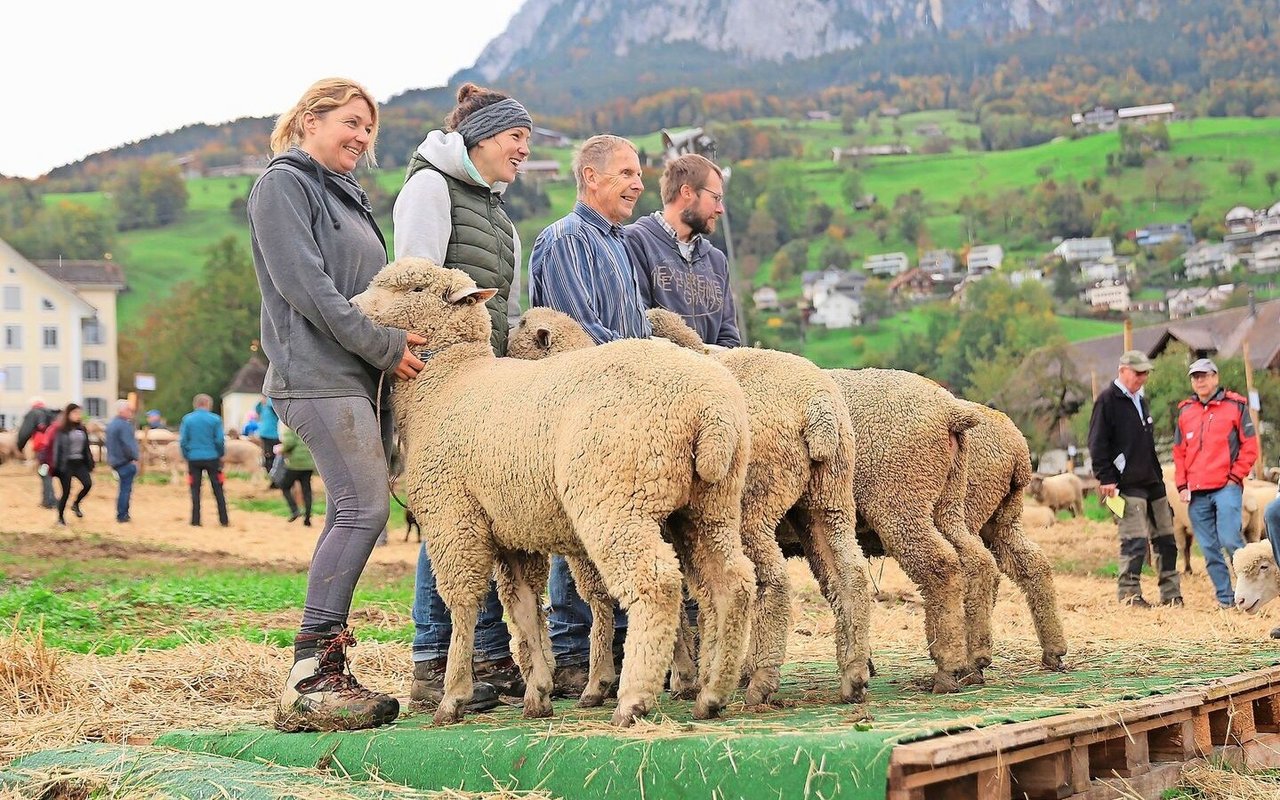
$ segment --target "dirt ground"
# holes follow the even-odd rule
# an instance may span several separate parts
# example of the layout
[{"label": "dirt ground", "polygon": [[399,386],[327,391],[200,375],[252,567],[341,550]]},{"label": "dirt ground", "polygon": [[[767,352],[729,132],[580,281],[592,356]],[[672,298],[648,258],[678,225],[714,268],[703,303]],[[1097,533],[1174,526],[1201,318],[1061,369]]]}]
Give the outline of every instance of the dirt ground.
[{"label": "dirt ground", "polygon": [[[38,507],[38,477],[19,464],[0,465],[0,508],[6,509],[0,529],[61,540],[65,537],[97,537],[121,545],[120,557],[149,548],[178,549],[206,564],[292,563],[304,568],[312,554],[321,519],[311,529],[269,513],[231,508],[228,529],[218,527],[209,490],[205,488],[204,527],[188,526],[189,496],[185,485],[135,484],[130,524],[114,523],[115,480],[108,469],[94,470],[95,486],[83,505],[84,519],[68,516],[68,529],[57,529],[55,513]],[[1193,557],[1194,574],[1182,578],[1186,608],[1130,609],[1115,602],[1115,578],[1094,574],[1115,562],[1118,543],[1113,524],[1071,520],[1027,531],[1055,564],[1058,601],[1072,654],[1095,653],[1113,641],[1168,643],[1266,638],[1269,630],[1280,623],[1280,603],[1255,616],[1217,609],[1201,558]],[[878,592],[872,619],[873,647],[924,648],[923,611],[918,593],[892,559],[871,560],[871,575]],[[833,648],[831,615],[804,563],[795,560],[790,566],[795,592],[789,657],[796,660],[831,660]],[[1013,659],[1033,658],[1039,653],[1025,603],[1016,586],[1007,578],[1001,582],[993,623],[998,665],[1002,653]],[[375,548],[370,562],[397,571],[414,565],[419,549],[415,539],[405,543],[403,521],[393,514],[388,545]],[[252,479],[232,477],[226,483],[228,498],[259,498],[279,496],[261,476]],[[1143,579],[1148,600],[1157,600],[1154,576]]]}]

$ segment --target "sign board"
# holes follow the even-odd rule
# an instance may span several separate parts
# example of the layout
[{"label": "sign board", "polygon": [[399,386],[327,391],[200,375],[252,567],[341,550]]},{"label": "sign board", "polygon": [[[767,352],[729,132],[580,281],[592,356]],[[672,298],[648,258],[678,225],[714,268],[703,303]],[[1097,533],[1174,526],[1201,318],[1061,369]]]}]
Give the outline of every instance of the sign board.
[{"label": "sign board", "polygon": [[1257,390],[1251,390],[1249,393],[1249,402],[1250,408],[1256,411],[1260,411],[1260,398]]},{"label": "sign board", "polygon": [[154,374],[144,373],[135,373],[134,380],[134,386],[137,391],[155,391],[156,383]]}]

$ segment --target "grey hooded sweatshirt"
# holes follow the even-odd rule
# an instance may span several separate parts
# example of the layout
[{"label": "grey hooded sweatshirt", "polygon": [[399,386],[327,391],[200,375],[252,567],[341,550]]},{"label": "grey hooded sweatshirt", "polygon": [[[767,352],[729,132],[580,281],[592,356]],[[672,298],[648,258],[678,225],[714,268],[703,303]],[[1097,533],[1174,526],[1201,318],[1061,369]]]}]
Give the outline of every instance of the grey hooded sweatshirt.
[{"label": "grey hooded sweatshirt", "polygon": [[396,365],[405,351],[406,331],[374,324],[348,300],[365,289],[376,273],[387,263],[385,245],[364,191],[350,175],[332,172],[295,147],[274,158],[252,189],[247,206],[252,235],[253,259],[262,296],[261,345],[270,362],[262,392],[273,399],[366,396],[374,400],[380,373]]}]

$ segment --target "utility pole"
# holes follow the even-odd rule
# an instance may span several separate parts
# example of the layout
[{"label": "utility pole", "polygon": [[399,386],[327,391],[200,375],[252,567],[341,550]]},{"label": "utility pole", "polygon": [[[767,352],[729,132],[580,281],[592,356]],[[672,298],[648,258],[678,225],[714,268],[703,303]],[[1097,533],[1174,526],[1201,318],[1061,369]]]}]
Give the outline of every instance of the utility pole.
[{"label": "utility pole", "polygon": [[1242,356],[1244,363],[1246,386],[1246,394],[1248,401],[1250,414],[1259,444],[1259,454],[1253,468],[1254,478],[1261,478],[1265,475],[1264,466],[1265,457],[1261,447],[1261,427],[1260,412],[1255,403],[1255,393],[1252,366],[1249,359],[1248,341],[1244,341],[1242,345]]}]

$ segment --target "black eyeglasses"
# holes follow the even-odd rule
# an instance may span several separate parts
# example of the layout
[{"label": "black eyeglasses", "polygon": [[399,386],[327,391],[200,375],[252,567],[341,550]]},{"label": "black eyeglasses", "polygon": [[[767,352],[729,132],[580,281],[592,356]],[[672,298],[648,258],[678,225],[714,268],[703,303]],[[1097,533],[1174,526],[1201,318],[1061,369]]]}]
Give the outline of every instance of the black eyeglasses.
[{"label": "black eyeglasses", "polygon": [[712,196],[717,204],[721,204],[723,201],[723,194],[719,194],[708,189],[704,187],[696,190],[698,192],[706,192]]}]

